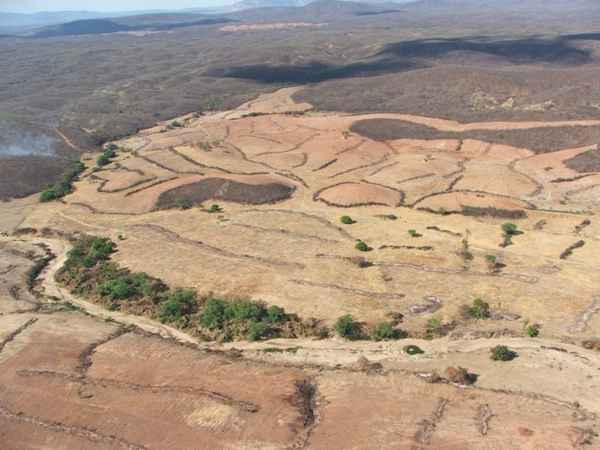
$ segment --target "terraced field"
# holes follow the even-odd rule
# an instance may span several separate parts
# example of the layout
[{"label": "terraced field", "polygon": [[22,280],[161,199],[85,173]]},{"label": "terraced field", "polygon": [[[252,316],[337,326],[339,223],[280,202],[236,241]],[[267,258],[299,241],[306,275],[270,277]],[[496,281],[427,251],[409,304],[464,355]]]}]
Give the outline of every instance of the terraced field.
[{"label": "terraced field", "polygon": [[[596,133],[600,121],[462,123],[414,115],[318,113],[292,100],[299,87],[264,95],[232,111],[180,117],[117,142],[118,150],[108,164],[96,167],[95,155],[85,155],[86,170],[72,193],[57,202],[38,204],[31,198],[2,205],[2,283],[0,319],[0,436],[9,437],[13,448],[189,448],[201,440],[209,448],[237,449],[332,448],[538,449],[597,448],[600,353],[594,349],[600,323],[600,279],[596,276],[600,229],[596,218],[600,180]],[[83,233],[108,237],[119,244],[112,260],[134,271],[147,273],[173,286],[193,287],[201,294],[259,300],[331,326],[341,315],[350,314],[367,326],[394,316],[411,338],[390,342],[297,338],[254,342],[204,343],[146,318],[105,310],[72,294],[53,280],[69,249],[62,237]],[[27,267],[46,253],[58,256],[30,290],[21,283]],[[474,387],[453,379],[451,374],[433,384],[430,376],[451,366],[466,367],[478,377]],[[522,132],[568,136],[549,145],[519,147]],[[464,306],[482,297],[491,307],[487,321],[464,317]],[[489,349],[501,343],[518,351],[518,358],[509,362],[490,361]],[[423,339],[433,317],[449,327],[445,337]],[[417,344],[426,353],[411,357],[402,348]],[[527,337],[526,324],[539,324],[540,337]],[[507,236],[507,221],[518,230]]]}]

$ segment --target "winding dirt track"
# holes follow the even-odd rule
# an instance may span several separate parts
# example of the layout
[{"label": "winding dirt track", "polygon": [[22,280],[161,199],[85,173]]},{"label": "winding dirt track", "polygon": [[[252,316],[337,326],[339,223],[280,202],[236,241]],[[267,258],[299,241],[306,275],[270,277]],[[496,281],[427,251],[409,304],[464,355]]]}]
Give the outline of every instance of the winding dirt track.
[{"label": "winding dirt track", "polygon": [[[172,402],[178,398],[185,399],[179,408],[188,403],[215,405],[193,417],[221,424],[221,413],[234,414],[246,420],[257,414],[268,414],[272,405],[229,390],[238,388],[186,382],[161,378],[162,365],[172,366],[173,362],[156,360],[151,368],[126,369],[120,365],[131,358],[129,344],[142,346],[142,358],[176,354],[181,351],[210,351],[209,355],[236,348],[244,357],[231,360],[224,366],[239,365],[238,372],[253,364],[262,371],[294,373],[292,385],[309,395],[306,399],[292,402],[294,414],[301,414],[304,425],[293,425],[288,444],[270,444],[252,448],[276,449],[293,448],[347,448],[348,443],[336,436],[340,429],[360,440],[365,432],[385,432],[378,424],[351,425],[353,419],[341,412],[347,399],[342,393],[349,388],[358,408],[371,408],[363,414],[378,416],[386,401],[394,399],[399,385],[404,386],[402,397],[394,400],[395,407],[404,405],[411,413],[396,417],[404,426],[402,448],[426,445],[441,449],[453,449],[446,433],[467,433],[466,420],[478,437],[464,442],[461,449],[506,448],[511,417],[519,416],[523,427],[536,430],[544,423],[553,423],[557,433],[543,442],[541,449],[579,448],[582,441],[596,442],[591,437],[600,411],[592,377],[600,368],[600,354],[555,340],[521,338],[409,340],[386,343],[341,341],[337,339],[321,340],[280,339],[267,342],[225,344],[201,343],[177,330],[145,318],[106,310],[67,292],[54,281],[54,276],[65,260],[69,246],[60,239],[35,238],[20,241],[46,245],[56,256],[40,276],[37,290],[43,293],[42,300],[60,312],[66,302],[75,305],[110,331],[86,344],[77,343],[80,352],[71,370],[60,359],[49,365],[23,365],[18,357],[34,350],[25,343],[47,326],[45,313],[14,313],[26,319],[0,340],[0,367],[5,363],[4,376],[12,371],[11,360],[16,362],[10,390],[0,389],[0,432],[24,446],[6,448],[26,448],[37,439],[62,439],[61,448],[79,449],[84,441],[89,448],[132,449],[181,448],[176,437],[169,445],[156,445],[155,432],[145,437],[135,431],[137,426],[149,426],[143,420],[127,430],[116,431],[103,424],[85,425],[85,402],[100,402],[114,414],[120,414],[120,406],[106,402],[106,395],[126,396],[130,408],[140,401]],[[60,395],[64,386],[75,386],[82,416],[55,416],[36,399],[40,390],[17,394],[22,398],[32,398],[34,403],[17,406],[12,389],[30,389],[26,386],[45,386],[45,395]],[[427,385],[418,379],[424,374],[466,362],[480,376],[476,386],[458,388],[451,385]],[[490,347],[504,343],[519,353],[519,358],[508,367],[491,362],[487,356]],[[383,365],[384,375],[359,375],[354,367],[359,356]],[[44,351],[52,353],[60,341],[60,332],[69,333],[76,322],[74,315],[69,321],[62,320],[51,340],[46,343]],[[214,448],[223,436],[219,429],[208,428],[203,435],[209,448]],[[408,344],[418,345],[426,351],[423,358],[409,357],[401,349]],[[562,378],[546,372],[548,362],[562,366]],[[153,353],[143,349],[155,336],[162,338],[155,345]],[[287,367],[302,367],[313,375],[304,375]],[[146,411],[140,417],[150,420],[157,411]],[[426,407],[409,406],[417,397]],[[388,448],[398,448],[391,434]],[[155,379],[141,376],[149,370],[153,371]],[[194,372],[193,379],[203,379],[203,373]],[[210,357],[198,352],[193,360]],[[21,433],[21,427],[31,427],[31,432]],[[243,440],[235,448],[248,448]],[[473,401],[464,410],[456,407]],[[371,400],[361,398],[369,390]],[[572,383],[565,385],[563,377],[568,377]],[[5,314],[0,319],[0,333],[2,321],[9,317]],[[177,364],[190,360],[189,354]],[[397,413],[388,412],[388,421]],[[57,408],[62,403],[54,398]],[[311,367],[322,368],[315,373]],[[429,393],[420,392],[426,386]]]}]

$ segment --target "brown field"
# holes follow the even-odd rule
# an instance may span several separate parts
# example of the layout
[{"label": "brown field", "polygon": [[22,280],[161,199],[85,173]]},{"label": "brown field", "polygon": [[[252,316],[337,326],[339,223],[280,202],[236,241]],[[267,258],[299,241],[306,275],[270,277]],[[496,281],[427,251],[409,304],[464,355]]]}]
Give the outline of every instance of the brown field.
[{"label": "brown field", "polygon": [[[178,118],[184,127],[171,129],[166,122],[118,141],[117,158],[97,171],[89,154],[85,160],[88,167],[72,194],[57,202],[38,204],[31,198],[2,204],[0,251],[0,436],[10,449],[36,448],[223,449],[393,449],[531,449],[600,448],[598,414],[600,353],[581,344],[598,336],[600,280],[596,277],[599,226],[595,218],[600,173],[594,171],[596,144],[586,141],[543,150],[515,144],[512,137],[526,130],[597,130],[600,120],[462,123],[417,115],[321,113],[290,98],[298,89],[284,89],[224,112]],[[283,339],[253,343],[202,343],[148,319],[106,310],[77,298],[56,284],[52,276],[64,260],[67,247],[59,238],[48,238],[50,229],[64,234],[83,233],[107,236],[119,244],[113,259],[131,270],[147,272],[174,286],[193,287],[203,294],[260,300],[330,324],[347,313],[369,325],[401,313],[401,326],[414,337],[396,342],[355,342],[338,339]],[[428,383],[426,375],[451,366],[466,367],[478,376],[471,388],[450,382]],[[22,284],[32,260],[47,253],[42,244],[57,255],[32,292]],[[488,302],[494,315],[486,321],[465,320],[460,308],[478,297]],[[427,321],[434,317],[454,326],[447,338],[420,340]],[[511,346],[520,356],[510,363],[491,362],[488,350],[499,343]],[[522,232],[503,248],[502,223],[514,222]],[[379,135],[379,122],[402,124],[399,134]],[[526,323],[541,324],[541,337],[533,339],[523,335]],[[408,343],[420,345],[426,354],[410,357],[401,349]],[[499,270],[489,269],[489,254],[502,263]],[[357,238],[371,248],[362,254],[355,247]],[[340,216],[349,214],[356,223],[343,225]],[[17,229],[41,231],[14,234]],[[356,264],[360,255],[370,264]]]},{"label": "brown field", "polygon": [[[593,255],[598,251],[594,206],[585,194],[599,187],[600,173],[578,171],[568,166],[579,155],[588,155],[595,145],[543,152],[470,138],[450,139],[446,137],[373,139],[366,133],[353,131],[360,124],[395,120],[394,115],[286,114],[286,104],[291,111],[306,110],[290,101],[288,88],[229,112],[179,119],[187,125],[171,131],[160,125],[118,142],[122,150],[110,165],[84,176],[64,202],[43,205],[23,221],[21,227],[62,229],[124,236],[116,260],[133,270],[146,271],[175,285],[196,287],[201,293],[217,292],[229,296],[259,299],[282,306],[305,317],[313,316],[331,322],[346,312],[371,323],[391,312],[406,313],[410,305],[431,294],[444,298],[440,313],[446,320],[454,319],[460,306],[479,296],[530,321],[543,323],[545,333],[560,336],[568,334],[564,311],[584,311],[600,286],[584,269],[593,267]],[[574,125],[592,129],[600,124],[596,121],[522,123],[501,122],[464,124],[432,118],[402,115],[404,123],[446,132],[501,131],[508,137],[514,130],[563,128]],[[524,234],[515,237],[513,246],[501,248],[501,223],[520,215],[515,221]],[[467,236],[474,259],[466,265],[460,254],[461,240],[426,228],[436,226]],[[488,272],[484,256],[495,255],[506,265],[500,274]],[[558,261],[560,253],[580,238],[587,242],[565,261]],[[374,264],[367,269],[354,266],[344,258],[363,256]],[[405,326],[417,331],[428,317],[410,317]],[[357,238],[375,249],[362,255],[353,248]],[[348,213],[357,223],[342,226],[338,218]],[[577,234],[574,228],[589,216],[592,224]],[[391,223],[378,217],[393,211],[399,219]],[[206,209],[216,202],[224,211],[208,215]],[[497,324],[518,330],[522,322]],[[423,237],[412,238],[407,230],[414,229]],[[410,247],[433,247],[427,253]],[[534,225],[543,220],[546,226],[539,230]],[[278,113],[264,114],[268,106]],[[582,334],[594,334],[591,325]]]}]

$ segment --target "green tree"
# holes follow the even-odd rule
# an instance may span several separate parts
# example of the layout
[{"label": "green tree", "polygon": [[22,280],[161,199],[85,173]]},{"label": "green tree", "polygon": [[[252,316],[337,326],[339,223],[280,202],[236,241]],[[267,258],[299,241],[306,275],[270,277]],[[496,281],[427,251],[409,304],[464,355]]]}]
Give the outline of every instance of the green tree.
[{"label": "green tree", "polygon": [[362,335],[360,324],[354,320],[354,318],[350,314],[339,317],[335,324],[335,329],[338,334],[342,337],[352,340],[360,339]]}]

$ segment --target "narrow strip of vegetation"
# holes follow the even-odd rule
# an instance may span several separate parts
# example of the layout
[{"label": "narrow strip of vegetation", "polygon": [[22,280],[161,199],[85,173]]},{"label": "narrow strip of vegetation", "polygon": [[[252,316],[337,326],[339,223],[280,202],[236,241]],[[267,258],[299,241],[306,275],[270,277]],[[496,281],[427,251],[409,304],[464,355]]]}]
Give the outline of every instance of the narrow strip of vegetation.
[{"label": "narrow strip of vegetation", "polygon": [[297,315],[287,313],[284,309],[274,305],[268,306],[261,302],[241,299],[227,300],[209,296],[199,296],[194,289],[171,288],[162,281],[143,272],[132,272],[111,261],[111,256],[118,248],[109,238],[85,236],[75,241],[64,265],[57,274],[57,280],[70,288],[73,293],[103,305],[112,310],[121,310],[131,314],[146,315],[206,340],[230,341],[244,339],[254,341],[268,338],[310,336],[326,337],[329,331],[316,319],[301,320]]},{"label": "narrow strip of vegetation", "polygon": [[347,314],[339,317],[335,324],[334,328],[339,336],[349,340],[364,340],[385,341],[403,339],[409,336],[407,332],[397,327],[397,323],[393,321],[389,322],[381,322],[377,324],[370,330],[363,324],[355,320],[352,315]]},{"label": "narrow strip of vegetation", "polygon": [[85,165],[81,162],[77,160],[69,170],[64,173],[60,181],[59,181],[45,189],[40,195],[40,202],[46,202],[56,200],[65,196],[73,191],[73,184],[85,169]]}]

